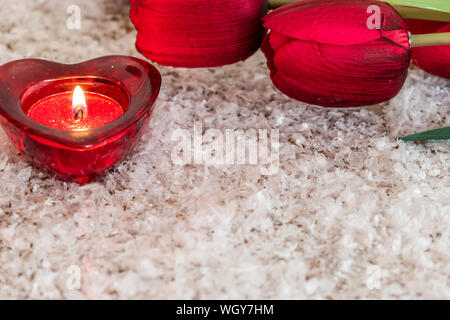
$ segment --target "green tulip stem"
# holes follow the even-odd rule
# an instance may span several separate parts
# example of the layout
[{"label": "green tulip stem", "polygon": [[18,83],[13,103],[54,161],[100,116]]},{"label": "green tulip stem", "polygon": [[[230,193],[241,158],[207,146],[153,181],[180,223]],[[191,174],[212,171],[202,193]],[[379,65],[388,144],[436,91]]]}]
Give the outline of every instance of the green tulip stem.
[{"label": "green tulip stem", "polygon": [[[384,0],[384,2],[390,3],[397,11],[403,18],[410,19],[430,20],[435,21],[439,21],[450,22],[450,12],[447,12],[417,7],[406,6],[398,4],[398,1],[388,0]],[[283,6],[289,4],[296,2],[300,2],[303,0],[269,0],[269,4],[271,9],[275,9]]]},{"label": "green tulip stem", "polygon": [[412,35],[411,38],[411,46],[414,47],[435,46],[446,45],[450,45],[450,33],[434,33],[430,34],[422,34]]}]

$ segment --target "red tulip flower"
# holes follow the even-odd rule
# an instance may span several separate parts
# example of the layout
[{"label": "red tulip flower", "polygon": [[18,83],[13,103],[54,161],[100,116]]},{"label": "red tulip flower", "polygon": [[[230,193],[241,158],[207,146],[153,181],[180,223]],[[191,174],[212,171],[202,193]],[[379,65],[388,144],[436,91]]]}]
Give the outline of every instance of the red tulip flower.
[{"label": "red tulip flower", "polygon": [[[412,60],[415,65],[429,73],[438,76],[450,79],[450,45],[441,45],[439,46],[430,46],[413,48]],[[435,33],[441,33],[450,32],[450,23],[442,22],[422,21],[411,29],[413,33],[426,33],[430,32]],[[411,25],[411,21],[407,21],[408,27]]]},{"label": "red tulip flower", "polygon": [[[405,23],[401,17],[389,4],[373,0],[304,0],[280,8],[268,14],[264,19],[266,27],[271,30],[262,46],[267,58],[272,80],[278,89],[292,98],[308,103],[328,107],[354,107],[371,105],[386,101],[397,95],[406,78],[411,55],[409,39]],[[375,28],[370,28],[368,23],[371,17],[368,8],[375,4],[380,12],[379,21],[380,25]]]},{"label": "red tulip flower", "polygon": [[261,19],[266,14],[268,7],[267,0],[135,0],[130,0],[131,6],[130,17],[138,32],[136,45],[138,50],[149,59],[160,64],[178,67],[214,67],[234,63],[247,58],[253,54],[260,46],[265,34]]}]

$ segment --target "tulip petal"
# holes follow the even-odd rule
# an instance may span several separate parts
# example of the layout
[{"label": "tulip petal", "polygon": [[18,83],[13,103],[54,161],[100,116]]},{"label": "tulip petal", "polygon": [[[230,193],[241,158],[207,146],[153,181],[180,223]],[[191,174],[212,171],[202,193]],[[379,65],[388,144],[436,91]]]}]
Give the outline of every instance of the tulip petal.
[{"label": "tulip petal", "polygon": [[[350,45],[366,43],[382,37],[384,32],[396,30],[400,30],[406,34],[404,21],[389,4],[374,0],[365,0],[356,2],[353,0],[323,0],[319,1],[311,0],[303,0],[269,13],[264,19],[264,26],[267,28],[289,37],[301,40],[340,45]],[[372,14],[367,12],[369,6],[376,5],[380,8],[381,17],[380,22],[381,22],[380,29],[369,29],[367,24]]]},{"label": "tulip petal", "polygon": [[[289,96],[299,100],[328,107],[355,106],[371,105],[390,99],[398,93],[406,78],[410,57],[410,51],[400,46],[394,45],[389,39],[381,38],[364,45],[346,46],[338,46],[297,40],[288,42],[273,54],[272,71],[274,84],[283,92]],[[270,38],[275,34],[271,33]]]},{"label": "tulip petal", "polygon": [[431,33],[444,26],[448,23],[446,22],[436,21],[432,21],[413,19],[406,19],[405,21],[407,26],[407,30],[409,31],[413,34],[422,34]]}]

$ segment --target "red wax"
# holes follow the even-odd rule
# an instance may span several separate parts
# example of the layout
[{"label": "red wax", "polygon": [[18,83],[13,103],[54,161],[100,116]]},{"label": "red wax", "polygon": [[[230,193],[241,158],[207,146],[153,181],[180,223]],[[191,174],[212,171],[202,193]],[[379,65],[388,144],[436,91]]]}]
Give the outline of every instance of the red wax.
[{"label": "red wax", "polygon": [[28,111],[28,115],[31,119],[44,125],[58,129],[65,130],[79,131],[96,128],[107,124],[119,118],[124,112],[119,103],[108,97],[97,93],[85,92],[85,96],[87,108],[87,115],[84,119],[76,120],[72,111],[72,106],[73,92],[66,92],[48,96],[36,102]]}]

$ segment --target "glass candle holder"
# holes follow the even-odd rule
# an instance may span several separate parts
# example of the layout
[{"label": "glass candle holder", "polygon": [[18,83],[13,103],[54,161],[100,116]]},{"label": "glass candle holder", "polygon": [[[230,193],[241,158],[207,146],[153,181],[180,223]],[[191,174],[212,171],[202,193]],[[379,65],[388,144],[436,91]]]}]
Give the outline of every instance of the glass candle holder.
[{"label": "glass candle holder", "polygon": [[[161,87],[161,76],[157,69],[147,62],[136,58],[124,56],[108,56],[73,65],[66,65],[43,60],[29,59],[14,61],[0,67],[0,117],[1,125],[16,147],[33,163],[49,173],[65,180],[82,184],[89,182],[100,176],[113,165],[122,160],[132,151],[148,123]],[[48,126],[33,120],[27,114],[34,105],[45,105],[46,99],[74,91],[79,85],[88,95],[100,99],[117,103],[122,109],[118,118],[99,127],[65,130]],[[102,109],[96,111],[100,121]],[[54,113],[49,111],[49,118]],[[55,108],[62,107],[56,103]]]}]

